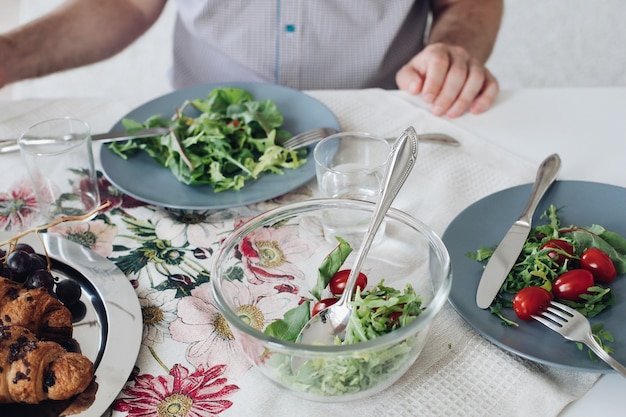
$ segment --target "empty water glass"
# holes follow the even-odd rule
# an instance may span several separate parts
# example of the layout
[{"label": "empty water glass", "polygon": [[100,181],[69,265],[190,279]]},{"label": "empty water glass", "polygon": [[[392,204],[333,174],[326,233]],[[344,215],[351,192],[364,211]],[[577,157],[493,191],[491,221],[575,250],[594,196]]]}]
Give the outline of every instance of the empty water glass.
[{"label": "empty water glass", "polygon": [[54,220],[64,216],[81,216],[96,210],[100,203],[96,172],[94,166],[90,129],[86,122],[70,118],[59,118],[39,122],[28,128],[21,136],[18,141],[23,159],[32,183],[41,214],[48,220]]}]

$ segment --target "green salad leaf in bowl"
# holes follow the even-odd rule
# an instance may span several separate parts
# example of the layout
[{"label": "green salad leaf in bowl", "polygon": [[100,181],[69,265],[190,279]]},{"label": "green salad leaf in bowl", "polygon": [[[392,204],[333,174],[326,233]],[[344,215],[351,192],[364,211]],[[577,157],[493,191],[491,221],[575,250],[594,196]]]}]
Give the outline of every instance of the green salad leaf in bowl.
[{"label": "green salad leaf in bowl", "polygon": [[352,301],[353,312],[343,340],[336,338],[333,344],[306,344],[297,342],[298,333],[322,304],[331,305],[341,292],[341,280],[355,260],[352,250],[360,244],[358,232],[344,240],[333,233],[337,218],[353,223],[363,221],[365,214],[373,212],[374,204],[363,201],[339,199],[313,199],[272,209],[245,222],[225,238],[214,257],[211,276],[213,298],[245,357],[270,380],[292,394],[309,400],[327,402],[349,401],[368,397],[388,387],[400,378],[418,358],[425,344],[434,318],[446,302],[452,279],[448,253],[440,239],[426,225],[393,208],[386,214],[384,226],[365,260]]}]

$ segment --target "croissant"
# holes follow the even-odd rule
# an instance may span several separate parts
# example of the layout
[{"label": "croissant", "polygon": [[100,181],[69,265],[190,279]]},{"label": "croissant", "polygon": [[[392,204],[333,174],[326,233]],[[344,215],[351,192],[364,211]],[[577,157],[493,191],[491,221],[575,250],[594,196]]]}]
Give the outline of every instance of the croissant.
[{"label": "croissant", "polygon": [[0,403],[22,403],[35,404],[47,399],[54,400],[66,400],[82,392],[87,388],[93,379],[94,373],[93,363],[86,357],[81,354],[67,351],[56,342],[48,341],[40,341],[33,332],[20,326],[8,326],[0,323]]},{"label": "croissant", "polygon": [[60,301],[55,298],[44,288],[27,289],[22,284],[0,277],[0,319],[7,325],[13,325],[25,327],[35,334],[39,339],[56,341],[62,343],[71,338],[73,330],[71,313]]}]

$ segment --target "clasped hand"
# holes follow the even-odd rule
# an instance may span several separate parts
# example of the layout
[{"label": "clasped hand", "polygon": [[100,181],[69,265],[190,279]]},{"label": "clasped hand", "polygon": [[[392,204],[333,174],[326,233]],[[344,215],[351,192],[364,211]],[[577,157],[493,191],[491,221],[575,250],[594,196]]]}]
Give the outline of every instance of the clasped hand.
[{"label": "clasped hand", "polygon": [[396,82],[399,88],[412,94],[421,94],[424,101],[432,105],[432,114],[439,116],[458,117],[468,111],[475,115],[484,112],[492,105],[499,90],[498,82],[485,66],[476,58],[471,56],[464,48],[440,43],[435,43],[427,46],[396,73]]}]

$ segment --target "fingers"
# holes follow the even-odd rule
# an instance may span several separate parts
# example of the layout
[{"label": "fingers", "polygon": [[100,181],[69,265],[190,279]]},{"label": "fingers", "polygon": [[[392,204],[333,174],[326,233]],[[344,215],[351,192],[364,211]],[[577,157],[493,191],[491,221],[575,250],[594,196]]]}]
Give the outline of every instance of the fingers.
[{"label": "fingers", "polygon": [[442,44],[434,44],[428,46],[401,69],[396,75],[396,81],[399,88],[412,94],[421,94],[424,101],[432,105],[432,113],[438,116],[458,117],[469,110],[473,114],[479,114],[491,107],[499,91],[499,87],[496,79],[479,61],[471,57],[463,48],[450,46]]},{"label": "fingers", "polygon": [[497,80],[493,77],[491,73],[487,71],[487,76],[484,84],[483,89],[478,96],[470,106],[470,112],[473,114],[479,114],[484,112],[492,106],[499,91],[499,86]]},{"label": "fingers", "polygon": [[396,74],[396,83],[399,89],[407,92],[414,95],[421,93],[423,85],[423,78],[410,62],[402,67]]},{"label": "fingers", "polygon": [[[469,110],[473,114],[478,114],[483,112],[490,108],[494,101],[499,91],[498,83],[491,73],[479,63],[473,61],[470,65],[467,77],[457,96],[451,102],[450,106],[446,109],[444,103],[443,108],[437,109],[437,105],[434,106],[433,113],[439,115],[446,115],[452,118],[459,117]],[[446,95],[444,100],[448,100],[451,96]],[[444,96],[443,90],[440,96]]]}]

